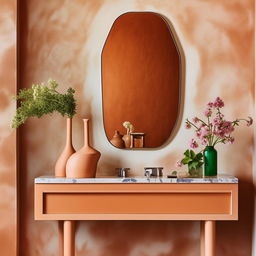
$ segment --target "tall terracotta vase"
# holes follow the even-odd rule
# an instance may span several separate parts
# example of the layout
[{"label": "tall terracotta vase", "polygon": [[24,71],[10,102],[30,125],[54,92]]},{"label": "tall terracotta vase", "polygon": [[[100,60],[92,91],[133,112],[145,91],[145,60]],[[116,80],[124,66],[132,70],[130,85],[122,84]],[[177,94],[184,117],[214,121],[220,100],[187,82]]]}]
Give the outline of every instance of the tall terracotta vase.
[{"label": "tall terracotta vase", "polygon": [[88,124],[89,120],[87,119],[83,119],[84,123],[84,146],[78,151],[70,157],[67,163],[66,168],[66,174],[67,178],[94,178],[96,175],[97,164],[101,154],[96,150],[89,146],[89,126]]},{"label": "tall terracotta vase", "polygon": [[55,165],[55,176],[58,177],[66,177],[66,164],[70,156],[75,153],[75,151],[72,144],[72,120],[71,118],[67,118],[66,139],[66,143],[65,147],[63,151],[59,157]]}]

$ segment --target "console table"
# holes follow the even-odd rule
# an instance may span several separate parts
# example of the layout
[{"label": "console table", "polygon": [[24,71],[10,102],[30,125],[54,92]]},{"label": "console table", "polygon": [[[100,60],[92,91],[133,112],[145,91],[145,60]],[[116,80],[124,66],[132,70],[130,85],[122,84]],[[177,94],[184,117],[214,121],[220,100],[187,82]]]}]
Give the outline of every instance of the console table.
[{"label": "console table", "polygon": [[215,256],[215,222],[222,220],[238,220],[238,179],[231,176],[220,175],[214,178],[141,178],[107,178],[79,179],[57,178],[49,176],[43,176],[35,179],[35,220],[55,220],[59,221],[59,256],[75,256],[75,221],[82,220],[160,220],[164,221],[175,220],[194,220],[201,221],[201,256]]}]

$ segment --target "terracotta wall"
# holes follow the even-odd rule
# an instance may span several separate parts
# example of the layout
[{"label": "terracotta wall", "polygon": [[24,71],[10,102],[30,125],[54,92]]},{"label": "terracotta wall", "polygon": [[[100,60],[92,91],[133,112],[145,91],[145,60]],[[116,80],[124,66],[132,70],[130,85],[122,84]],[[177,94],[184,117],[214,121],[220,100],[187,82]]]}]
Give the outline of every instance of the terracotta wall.
[{"label": "terracotta wall", "polygon": [[[19,43],[21,48],[20,87],[30,86],[34,82],[44,81],[51,77],[57,80],[63,90],[70,85],[76,89],[79,108],[74,123],[74,144],[77,149],[82,145],[82,117],[92,118],[92,143],[102,154],[98,171],[99,175],[112,175],[115,166],[130,166],[134,174],[141,175],[144,165],[162,165],[168,170],[174,168],[174,164],[186,147],[191,134],[181,126],[172,142],[162,149],[156,151],[126,152],[113,148],[108,142],[103,131],[103,126],[101,102],[100,53],[108,32],[115,18],[126,11],[153,11],[162,14],[172,22],[184,50],[186,70],[184,89],[184,105],[183,118],[190,117],[202,110],[204,104],[217,96],[223,97],[227,105],[225,112],[232,118],[253,114],[254,100],[253,36],[254,22],[253,0],[218,0],[212,1],[188,0],[103,0],[67,1],[59,0],[49,1],[37,0],[23,0],[19,11],[21,16],[20,25],[21,37]],[[199,256],[199,222],[115,222],[80,222],[77,228],[77,255],[100,256],[165,256],[169,255],[182,256]],[[37,222],[33,220],[33,179],[38,175],[52,174],[54,163],[64,145],[65,133],[65,121],[57,115],[36,120],[31,119],[21,130],[20,169],[20,219],[20,255],[29,256],[57,255],[57,224],[53,222]],[[15,93],[15,1],[1,0],[0,21],[0,76],[1,82],[0,106],[1,110],[0,171],[1,182],[0,189],[5,196],[0,196],[1,215],[0,228],[1,254],[12,255],[6,248],[10,248],[11,238],[15,236],[15,134],[7,127],[15,105],[10,101],[10,95]],[[240,177],[240,220],[236,222],[222,222],[218,224],[218,256],[251,256],[254,191],[252,176],[253,153],[252,155],[253,133],[252,128],[242,127],[236,133],[236,143],[231,146],[218,147],[220,170]]]},{"label": "terracotta wall", "polygon": [[15,255],[16,251],[16,169],[16,134],[10,127],[10,121],[15,109],[15,103],[10,97],[16,93],[16,0],[0,0],[0,196],[0,250],[2,255]]}]

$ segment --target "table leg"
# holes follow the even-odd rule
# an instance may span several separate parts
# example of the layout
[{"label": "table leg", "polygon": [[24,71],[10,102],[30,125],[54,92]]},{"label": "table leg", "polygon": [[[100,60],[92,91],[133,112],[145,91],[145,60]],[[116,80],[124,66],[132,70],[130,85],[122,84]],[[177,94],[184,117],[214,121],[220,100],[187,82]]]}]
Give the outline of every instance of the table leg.
[{"label": "table leg", "polygon": [[204,230],[205,234],[205,256],[215,256],[215,250],[216,252],[215,245],[215,241],[216,225],[215,221],[207,221],[209,220],[205,221],[205,226]]},{"label": "table leg", "polygon": [[75,256],[75,221],[73,221],[65,220],[64,223],[63,228],[64,226],[64,256]]},{"label": "table leg", "polygon": [[205,221],[201,221],[200,224],[200,256],[205,256]]},{"label": "table leg", "polygon": [[63,221],[58,221],[58,230],[59,246],[59,256],[63,256],[63,245],[64,247],[63,240]]}]

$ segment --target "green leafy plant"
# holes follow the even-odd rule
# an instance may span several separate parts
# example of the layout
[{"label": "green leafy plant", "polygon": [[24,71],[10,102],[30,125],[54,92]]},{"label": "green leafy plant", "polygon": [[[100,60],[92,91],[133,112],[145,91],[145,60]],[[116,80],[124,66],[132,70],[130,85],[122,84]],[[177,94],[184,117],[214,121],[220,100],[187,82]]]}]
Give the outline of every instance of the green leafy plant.
[{"label": "green leafy plant", "polygon": [[178,167],[180,167],[183,165],[188,165],[189,173],[190,175],[194,175],[195,173],[195,171],[199,170],[202,166],[204,162],[203,161],[203,154],[200,152],[196,154],[193,150],[188,149],[183,153],[184,157],[184,158],[176,163],[177,168]]},{"label": "green leafy plant", "polygon": [[44,83],[38,84],[33,84],[31,88],[24,89],[20,90],[18,94],[15,98],[20,104],[12,121],[12,128],[18,128],[22,124],[30,117],[35,117],[40,118],[46,114],[52,114],[53,112],[57,112],[64,116],[71,118],[76,114],[76,101],[74,97],[75,90],[71,88],[68,89],[66,93],[62,94],[56,90],[59,84],[54,80],[50,79],[45,85]]}]

